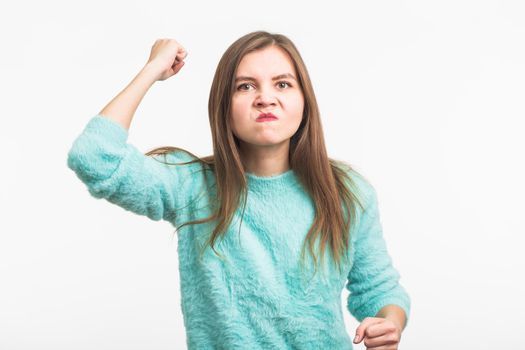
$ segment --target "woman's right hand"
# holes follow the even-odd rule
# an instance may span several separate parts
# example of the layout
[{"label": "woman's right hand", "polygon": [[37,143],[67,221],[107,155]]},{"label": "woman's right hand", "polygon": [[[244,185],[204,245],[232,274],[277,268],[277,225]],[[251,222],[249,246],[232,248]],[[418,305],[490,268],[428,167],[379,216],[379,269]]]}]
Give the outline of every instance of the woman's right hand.
[{"label": "woman's right hand", "polygon": [[187,56],[187,52],[182,45],[173,39],[158,39],[152,47],[149,59],[146,65],[152,67],[153,71],[157,72],[157,79],[162,81],[178,73],[185,63],[183,60]]}]

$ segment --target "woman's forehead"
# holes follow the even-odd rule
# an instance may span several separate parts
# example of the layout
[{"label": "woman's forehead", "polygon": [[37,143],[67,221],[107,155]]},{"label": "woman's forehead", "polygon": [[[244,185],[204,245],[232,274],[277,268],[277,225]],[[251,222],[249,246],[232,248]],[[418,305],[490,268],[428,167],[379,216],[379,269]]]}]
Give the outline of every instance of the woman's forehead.
[{"label": "woman's forehead", "polygon": [[237,68],[237,77],[266,78],[273,78],[285,74],[289,74],[293,77],[295,77],[295,71],[293,63],[287,53],[282,49],[275,47],[270,47],[246,54],[241,60]]},{"label": "woman's forehead", "polygon": [[276,65],[288,66],[292,66],[292,61],[290,57],[287,52],[283,49],[275,46],[271,46],[266,48],[257,50],[246,54],[244,56],[239,63],[239,68],[246,66],[251,66],[256,65],[262,63],[270,63]]}]

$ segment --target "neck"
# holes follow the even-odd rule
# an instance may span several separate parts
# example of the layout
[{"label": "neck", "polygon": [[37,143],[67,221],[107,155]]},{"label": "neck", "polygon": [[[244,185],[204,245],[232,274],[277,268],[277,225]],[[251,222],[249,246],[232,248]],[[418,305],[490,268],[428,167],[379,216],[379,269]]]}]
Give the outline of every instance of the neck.
[{"label": "neck", "polygon": [[263,177],[271,176],[282,173],[290,169],[289,162],[289,140],[281,144],[268,146],[257,146],[251,145],[241,142],[240,153],[244,168],[246,172],[254,174]]}]

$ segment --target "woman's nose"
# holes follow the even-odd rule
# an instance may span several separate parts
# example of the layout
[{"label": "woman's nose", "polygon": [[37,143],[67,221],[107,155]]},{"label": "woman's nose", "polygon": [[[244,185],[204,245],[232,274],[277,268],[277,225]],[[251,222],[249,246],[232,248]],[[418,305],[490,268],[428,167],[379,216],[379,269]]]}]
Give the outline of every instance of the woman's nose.
[{"label": "woman's nose", "polygon": [[271,93],[265,92],[260,92],[255,101],[257,106],[264,106],[272,104],[275,104],[275,98]]}]

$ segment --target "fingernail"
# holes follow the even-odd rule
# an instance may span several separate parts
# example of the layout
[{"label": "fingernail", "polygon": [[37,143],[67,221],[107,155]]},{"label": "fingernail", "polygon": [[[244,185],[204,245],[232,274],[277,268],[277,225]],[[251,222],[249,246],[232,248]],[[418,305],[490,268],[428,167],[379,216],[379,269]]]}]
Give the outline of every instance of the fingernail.
[{"label": "fingernail", "polygon": [[354,342],[358,342],[359,340],[359,335],[357,334],[354,339]]}]

